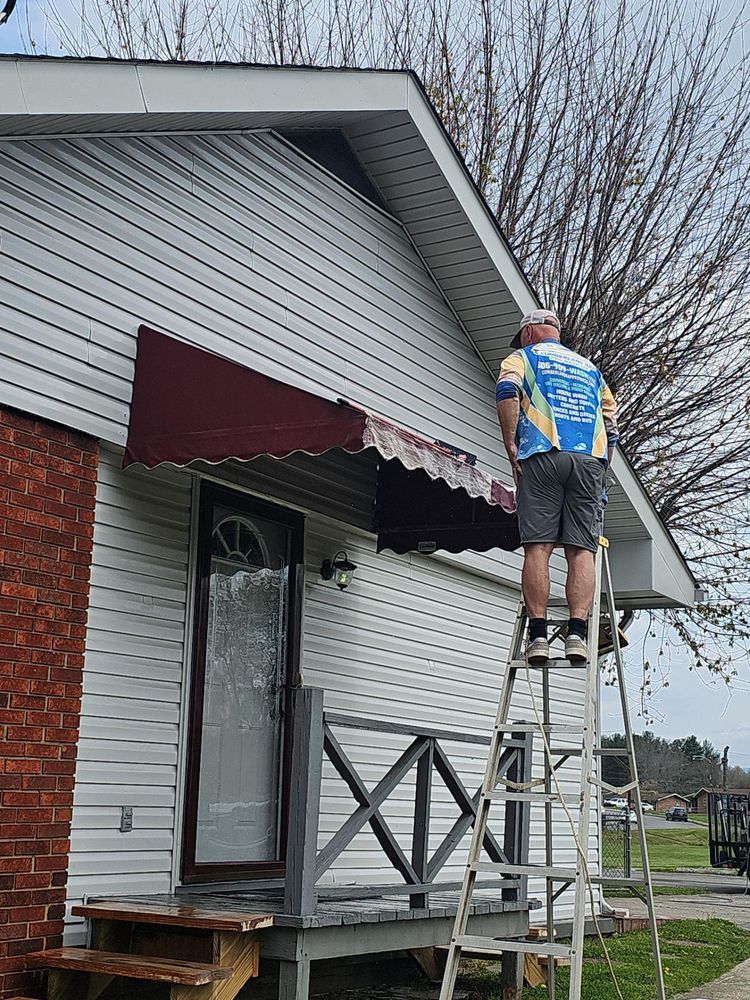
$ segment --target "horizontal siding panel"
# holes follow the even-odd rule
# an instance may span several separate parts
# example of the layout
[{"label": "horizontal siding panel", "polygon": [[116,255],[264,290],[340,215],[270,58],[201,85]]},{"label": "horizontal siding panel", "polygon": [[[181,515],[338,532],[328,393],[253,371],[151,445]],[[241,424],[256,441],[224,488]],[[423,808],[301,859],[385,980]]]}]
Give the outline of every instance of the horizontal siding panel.
[{"label": "horizontal siding panel", "polygon": [[143,575],[145,587],[155,586],[154,581],[159,581],[165,586],[170,586],[176,582],[184,581],[186,566],[186,559],[179,558],[174,561],[168,559],[158,545],[144,546],[142,551],[123,552],[116,542],[126,540],[121,536],[108,534],[107,530],[102,530],[98,550],[98,563],[92,569],[92,576],[101,570],[103,580],[110,580],[109,571],[120,568],[134,575]]},{"label": "horizontal siding panel", "polygon": [[69,870],[71,878],[81,874],[92,875],[121,875],[149,873],[161,873],[169,861],[170,851],[145,851],[134,853],[120,849],[116,852],[82,851],[71,857]]},{"label": "horizontal siding panel", "polygon": [[112,675],[108,673],[97,675],[92,672],[87,691],[87,698],[94,695],[111,696],[119,698],[134,698],[138,696],[145,700],[168,704],[179,704],[180,696],[180,685],[176,683],[171,684],[153,679],[145,686],[142,679],[130,676],[117,678],[116,685]]},{"label": "horizontal siding panel", "polygon": [[[141,807],[164,807],[173,808],[175,804],[175,791],[174,787],[125,784],[114,786],[108,782],[103,784],[85,783],[77,784],[74,799],[74,812],[79,805],[88,806],[110,806],[114,803],[132,805],[136,811]],[[73,846],[73,836],[71,842],[71,864],[79,849]],[[104,859],[103,862],[116,868],[117,863],[116,859]]]},{"label": "horizontal siding panel", "polygon": [[71,874],[68,883],[68,906],[81,901],[84,896],[99,896],[113,893],[113,884],[118,886],[118,895],[160,894],[170,891],[170,880],[159,871],[151,867],[142,871],[115,872]]},{"label": "horizontal siding panel", "polygon": [[101,855],[103,846],[112,854],[123,852],[128,855],[135,852],[163,856],[172,849],[172,829],[139,830],[135,828],[127,833],[121,833],[117,828],[105,832],[92,830],[79,832],[78,839],[82,866],[90,859]]},{"label": "horizontal siding panel", "polygon": [[[85,807],[81,806],[76,809],[76,816],[78,836],[83,839],[79,842],[88,844],[86,831],[93,831],[93,836],[100,838],[100,843],[106,837],[115,836],[114,830],[119,834],[118,829],[121,817],[120,807]],[[145,808],[140,811],[139,820],[143,830],[165,830],[171,833],[174,822],[174,813],[172,809],[166,808]]]},{"label": "horizontal siding panel", "polygon": [[[147,636],[130,635],[128,639],[127,648],[128,652],[140,657],[147,657],[174,662],[181,662],[181,650],[175,642],[160,640]],[[89,628],[87,639],[87,647],[101,652],[107,652],[120,657],[123,661],[127,661],[127,655],[122,652],[123,644],[115,622],[112,622],[112,629],[106,631]]]},{"label": "horizontal siding panel", "polygon": [[131,698],[119,697],[108,694],[101,696],[84,694],[82,709],[82,714],[103,717],[113,720],[140,722],[141,721],[163,722],[175,724],[179,721],[179,707],[174,704],[167,704],[163,702],[154,702],[144,699],[137,700]]},{"label": "horizontal siding panel", "polygon": [[134,787],[142,785],[169,787],[174,787],[175,770],[173,766],[153,763],[144,764],[140,761],[117,762],[107,761],[93,761],[82,759],[79,763],[77,773],[81,782],[95,784],[110,782],[114,785],[125,785]]},{"label": "horizontal siding panel", "polygon": [[101,740],[86,738],[79,741],[77,757],[80,762],[111,762],[115,763],[125,760],[139,767],[145,764],[153,766],[170,766],[174,768],[177,763],[177,748],[173,745],[117,740]]},{"label": "horizontal siding panel", "polygon": [[88,715],[86,719],[86,732],[89,737],[104,742],[111,741],[152,743],[165,744],[173,747],[177,746],[178,728],[176,724],[158,723],[142,720],[138,720],[138,725],[134,726],[130,720],[112,717],[106,717],[99,718]]}]

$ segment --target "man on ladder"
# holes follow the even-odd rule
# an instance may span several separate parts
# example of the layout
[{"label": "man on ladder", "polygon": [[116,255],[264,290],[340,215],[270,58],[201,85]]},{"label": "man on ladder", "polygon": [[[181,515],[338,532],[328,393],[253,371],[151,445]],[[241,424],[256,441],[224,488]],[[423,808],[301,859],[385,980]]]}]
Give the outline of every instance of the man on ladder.
[{"label": "man on ladder", "polygon": [[[525,552],[522,581],[523,599],[519,605],[481,787],[463,883],[447,956],[439,1000],[453,1000],[460,960],[467,954],[502,958],[503,1000],[519,1000],[522,989],[524,956],[548,956],[547,987],[549,1000],[556,1000],[554,959],[570,959],[568,1000],[582,1000],[585,940],[587,916],[593,920],[618,998],[624,1000],[596,916],[595,886],[610,882],[644,894],[650,919],[653,952],[655,1000],[666,1000],[644,824],[637,823],[643,877],[604,878],[590,870],[594,786],[611,793],[632,794],[640,815],[641,801],[606,538],[602,537],[605,472],[617,440],[614,399],[597,367],[560,344],[558,318],[547,310],[535,310],[524,317],[513,345],[521,348],[503,361],[497,385],[497,403],[503,438],[517,483],[520,536]],[[472,896],[485,872],[502,876],[514,894],[529,875],[545,880],[547,940],[485,937],[471,934]],[[625,734],[625,750],[602,749],[598,737],[598,687],[602,602],[612,628],[612,645]],[[568,565],[566,600],[569,610],[564,657],[550,657],[549,645],[561,638],[560,624],[548,638],[549,559],[556,544],[563,544]],[[556,722],[550,674],[577,668],[586,676],[579,721]],[[485,835],[493,806],[504,806],[516,825],[508,842],[514,845],[502,860],[483,857]],[[521,781],[507,772],[509,756],[516,752],[518,736],[540,739],[544,772]],[[542,808],[544,815],[544,861],[529,858],[528,843],[521,838],[517,809]],[[570,945],[555,941],[555,902],[571,887],[573,916]],[[599,777],[598,757],[613,754],[624,757],[631,779],[618,789]],[[535,722],[512,722],[515,685],[524,676]],[[560,821],[570,829],[577,850],[573,864],[566,849],[562,864],[555,861]],[[580,760],[578,793],[571,794],[562,787],[561,766]],[[530,628],[523,654],[527,620]]]},{"label": "man on ladder", "polygon": [[565,654],[571,662],[587,660],[587,619],[593,599],[595,581],[594,558],[602,531],[603,506],[606,502],[605,473],[618,439],[615,399],[596,365],[560,344],[560,324],[555,313],[539,309],[524,316],[511,346],[520,348],[503,361],[496,388],[497,407],[504,443],[517,485],[517,504],[520,538],[525,552],[522,579],[523,596],[530,622],[526,652],[529,663],[539,665],[548,660],[547,605],[550,590],[549,561],[555,544],[563,544],[568,567],[566,594],[569,610]]}]

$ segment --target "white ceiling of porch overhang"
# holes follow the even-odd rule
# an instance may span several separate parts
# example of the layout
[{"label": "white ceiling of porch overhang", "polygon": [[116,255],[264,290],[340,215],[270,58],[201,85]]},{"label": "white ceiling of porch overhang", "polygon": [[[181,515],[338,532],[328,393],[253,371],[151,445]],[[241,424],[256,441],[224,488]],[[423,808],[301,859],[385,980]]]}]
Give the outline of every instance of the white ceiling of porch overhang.
[{"label": "white ceiling of porch overhang", "polygon": [[[540,303],[415,76],[405,72],[267,67],[212,64],[174,64],[87,59],[0,56],[0,138],[109,133],[225,132],[239,130],[341,130],[389,209],[402,223],[490,373],[495,373],[523,314]],[[607,523],[613,542],[626,546],[635,540],[653,540],[663,563],[678,573],[679,583],[669,595],[650,592],[634,598],[633,607],[685,602],[693,581],[670,534],[659,521],[642,486],[624,460],[618,456]]]}]

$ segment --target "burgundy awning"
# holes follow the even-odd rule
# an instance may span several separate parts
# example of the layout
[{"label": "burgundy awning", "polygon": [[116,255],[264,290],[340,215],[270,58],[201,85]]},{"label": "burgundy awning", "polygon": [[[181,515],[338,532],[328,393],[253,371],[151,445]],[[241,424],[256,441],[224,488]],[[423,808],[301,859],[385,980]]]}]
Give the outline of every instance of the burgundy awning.
[{"label": "burgundy awning", "polygon": [[374,447],[384,460],[379,467],[373,528],[378,534],[378,550],[389,547],[397,552],[504,548],[510,550],[518,547],[514,492],[448,447],[432,442],[384,418],[341,400],[335,403],[148,328],[140,326],[129,430],[123,466],[140,463],[151,469],[163,463],[185,466],[198,460],[214,464],[228,460],[249,461],[265,454],[279,459],[299,451],[316,456],[337,447],[352,453]]}]

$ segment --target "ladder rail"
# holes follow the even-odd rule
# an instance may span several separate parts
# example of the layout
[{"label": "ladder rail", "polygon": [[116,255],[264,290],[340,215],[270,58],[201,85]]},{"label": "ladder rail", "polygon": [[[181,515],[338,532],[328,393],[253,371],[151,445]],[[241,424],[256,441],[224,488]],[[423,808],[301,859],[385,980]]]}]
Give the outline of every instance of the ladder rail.
[{"label": "ladder rail", "polygon": [[605,549],[601,543],[595,555],[595,584],[593,601],[589,616],[586,681],[584,704],[584,734],[581,767],[581,779],[582,799],[580,807],[576,846],[577,872],[574,889],[574,912],[569,994],[571,998],[580,997],[582,983],[586,901],[588,889],[588,850],[592,795],[588,780],[593,768],[597,721],[598,649],[598,625],[601,607],[602,566]]},{"label": "ladder rail", "polygon": [[[510,709],[516,670],[509,666],[504,675],[482,784],[482,788],[475,818],[468,860],[463,881],[463,886],[454,924],[439,1000],[452,1000],[460,959],[461,947],[456,940],[466,935],[471,899],[477,873],[476,864],[480,857],[491,801],[487,794],[495,785],[499,761],[499,754],[505,735],[499,725],[506,720]],[[511,640],[511,652],[515,653],[522,645],[527,615],[524,606],[520,602]]]},{"label": "ladder rail", "polygon": [[[642,862],[643,878],[651,934],[657,990],[657,1000],[665,1000],[666,997],[651,874],[647,847],[640,786],[638,775],[633,734],[628,705],[621,646],[617,627],[613,627],[614,654],[629,763],[638,820],[637,829]],[[615,602],[609,560],[604,560],[604,581],[607,603],[611,621],[616,622]]]},{"label": "ladder rail", "polygon": [[[556,887],[552,879],[545,878],[546,924],[547,942],[554,942],[555,936],[555,928],[554,907],[556,896]],[[545,864],[551,868],[554,862],[553,851],[553,817],[551,801],[546,801],[544,809],[545,843]],[[545,726],[549,726],[551,722],[550,676],[549,669],[541,673],[542,685],[542,699],[543,703],[542,720]],[[548,994],[549,1000],[555,1000],[556,992],[556,963],[552,960],[548,965]],[[545,793],[552,794],[553,788],[553,772],[545,752],[544,783]]]}]

